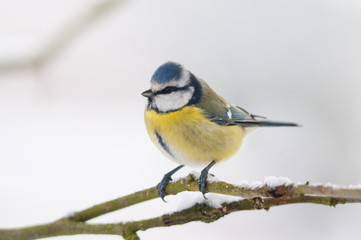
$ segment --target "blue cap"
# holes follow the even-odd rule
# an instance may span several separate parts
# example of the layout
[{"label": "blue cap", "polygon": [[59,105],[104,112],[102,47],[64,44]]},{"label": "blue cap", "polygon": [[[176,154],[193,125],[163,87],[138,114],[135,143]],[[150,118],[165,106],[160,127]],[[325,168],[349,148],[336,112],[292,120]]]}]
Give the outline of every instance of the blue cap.
[{"label": "blue cap", "polygon": [[159,83],[162,84],[170,82],[172,80],[177,80],[181,78],[183,69],[182,65],[179,64],[174,62],[166,62],[157,69],[154,73],[151,79],[151,81],[154,81]]}]

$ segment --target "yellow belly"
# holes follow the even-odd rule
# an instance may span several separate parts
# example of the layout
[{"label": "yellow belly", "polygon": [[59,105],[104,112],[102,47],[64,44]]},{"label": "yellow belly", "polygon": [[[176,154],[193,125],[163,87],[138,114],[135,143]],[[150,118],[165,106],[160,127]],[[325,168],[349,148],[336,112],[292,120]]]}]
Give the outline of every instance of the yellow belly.
[{"label": "yellow belly", "polygon": [[[160,149],[166,155],[180,164],[191,166],[202,166],[209,163],[213,160],[218,161],[224,160],[229,158],[236,153],[241,145],[245,132],[244,128],[240,126],[222,126],[212,122],[203,115],[201,109],[191,106],[187,106],[178,111],[167,113],[158,113],[152,110],[145,112],[145,119],[146,127],[151,139]],[[159,143],[159,137],[162,138],[163,144]],[[167,145],[168,149],[164,150],[164,145]]]}]

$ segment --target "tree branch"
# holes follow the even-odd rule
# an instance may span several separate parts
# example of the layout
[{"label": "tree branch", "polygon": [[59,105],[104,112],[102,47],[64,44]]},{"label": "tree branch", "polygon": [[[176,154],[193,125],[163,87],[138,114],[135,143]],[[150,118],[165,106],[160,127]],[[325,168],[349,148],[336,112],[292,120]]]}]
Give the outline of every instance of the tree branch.
[{"label": "tree branch", "polygon": [[[131,222],[112,224],[87,224],[86,221],[113,211],[121,209],[135,204],[153,199],[158,197],[156,187],[150,188],[107,202],[103,203],[75,213],[70,216],[61,219],[53,223],[30,227],[17,229],[8,229],[0,230],[0,240],[28,240],[54,236],[84,234],[109,234],[122,236],[126,239],[140,239],[136,233],[139,231],[162,226],[170,226],[183,224],[194,221],[213,222],[224,216],[236,211],[262,209],[268,210],[271,207],[289,204],[302,203],[323,204],[321,205],[336,206],[337,204],[354,203],[361,203],[361,188],[343,188],[331,186],[312,186],[307,183],[298,185],[285,183],[277,185],[267,183],[254,187],[247,185],[239,186],[219,181],[208,182],[208,188],[209,192],[242,197],[247,199],[224,203],[220,206],[212,206],[204,199],[204,203],[196,204],[189,208],[170,214],[166,214],[159,217],[143,220]],[[197,177],[192,174],[185,178],[182,178],[169,184],[166,189],[167,194],[176,194],[185,191],[198,191],[197,181]]]},{"label": "tree branch", "polygon": [[41,67],[47,63],[53,58],[68,44],[77,36],[99,19],[104,16],[111,10],[115,8],[118,3],[122,2],[126,2],[126,0],[103,0],[95,4],[78,16],[70,21],[61,28],[48,42],[43,45],[39,51],[34,56],[26,57],[19,59],[14,59],[0,60],[0,71],[11,71],[19,69],[30,68],[37,68]]}]

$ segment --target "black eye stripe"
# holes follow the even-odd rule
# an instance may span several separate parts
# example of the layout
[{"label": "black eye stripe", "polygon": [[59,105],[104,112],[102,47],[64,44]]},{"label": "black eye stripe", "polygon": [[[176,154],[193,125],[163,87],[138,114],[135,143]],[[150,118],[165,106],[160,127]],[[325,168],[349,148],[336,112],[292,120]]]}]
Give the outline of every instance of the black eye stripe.
[{"label": "black eye stripe", "polygon": [[159,91],[155,92],[155,94],[168,94],[172,92],[183,90],[187,89],[190,86],[188,85],[187,85],[183,87],[178,88],[180,87],[169,86]]},{"label": "black eye stripe", "polygon": [[167,94],[178,90],[178,88],[176,87],[167,87],[157,92],[157,94]]}]

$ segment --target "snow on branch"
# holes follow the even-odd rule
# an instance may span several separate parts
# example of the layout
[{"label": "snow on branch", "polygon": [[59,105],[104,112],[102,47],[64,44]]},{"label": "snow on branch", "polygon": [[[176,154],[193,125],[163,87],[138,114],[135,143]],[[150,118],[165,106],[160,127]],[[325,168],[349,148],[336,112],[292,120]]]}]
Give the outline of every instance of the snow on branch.
[{"label": "snow on branch", "polygon": [[[99,204],[48,224],[16,229],[0,229],[0,240],[29,240],[57,236],[83,234],[104,234],[119,235],[126,239],[139,239],[137,232],[141,230],[145,230],[157,227],[178,225],[196,221],[200,221],[208,223],[216,221],[220,218],[233,212],[245,210],[259,210],[263,209],[267,210],[271,207],[298,203],[307,203],[334,206],[338,204],[355,203],[361,203],[361,185],[343,187],[330,184],[322,185],[313,185],[308,183],[302,184],[294,184],[287,178],[268,177],[264,182],[250,183],[244,183],[237,185],[211,179],[208,183],[208,191],[212,193],[240,197],[236,199],[229,199],[222,203],[208,199],[204,199],[188,204],[189,205],[175,212],[167,214],[154,218],[130,222],[110,224],[87,224],[86,221],[105,214],[143,202],[153,199],[158,198],[157,191],[157,186],[147,189],[113,200]],[[181,178],[170,183],[166,188],[166,195],[173,195],[185,191],[198,191],[197,178],[196,174],[191,174],[184,178]]]}]

